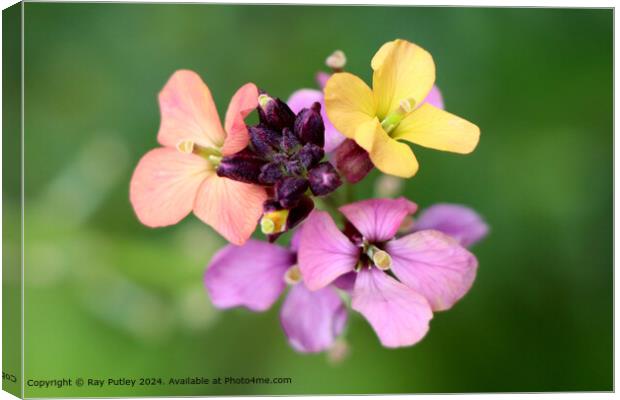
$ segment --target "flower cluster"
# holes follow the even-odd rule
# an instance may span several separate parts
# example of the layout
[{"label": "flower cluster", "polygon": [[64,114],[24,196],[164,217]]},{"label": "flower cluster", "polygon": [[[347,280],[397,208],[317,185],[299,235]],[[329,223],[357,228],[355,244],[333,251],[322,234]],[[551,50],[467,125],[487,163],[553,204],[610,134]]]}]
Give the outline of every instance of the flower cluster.
[{"label": "flower cluster", "polygon": [[[286,290],[280,313],[282,327],[292,348],[300,352],[330,351],[342,355],[345,329],[348,318],[348,303],[368,321],[385,347],[411,346],[426,336],[433,313],[449,309],[472,288],[479,262],[468,248],[486,235],[489,227],[475,211],[457,204],[436,204],[414,217],[418,205],[404,197],[394,198],[376,192],[379,198],[354,200],[351,190],[339,191],[363,180],[374,167],[398,182],[415,175],[420,167],[408,143],[461,154],[473,152],[479,140],[479,127],[443,110],[443,98],[435,84],[435,65],[430,53],[413,43],[399,39],[384,44],[372,59],[373,80],[372,89],[356,76],[344,71],[346,57],[338,50],[325,61],[331,72],[316,75],[320,90],[300,89],[285,102],[247,83],[233,95],[222,127],[209,88],[194,71],[176,71],[159,95],[161,123],[157,139],[162,147],[149,151],[138,163],[130,184],[130,200],[139,220],[150,228],[175,224],[191,212],[231,242],[212,257],[205,275],[205,287],[213,304],[219,308],[244,307],[253,311],[267,311]],[[293,230],[288,246],[272,243],[289,230]],[[269,241],[250,239],[258,224]],[[249,127],[244,119],[256,110],[259,122]]]},{"label": "flower cluster", "polygon": [[320,113],[321,105],[317,101],[307,108],[303,108],[296,114],[282,101],[263,93],[258,98],[258,111],[260,123],[249,128],[250,142],[246,148],[235,154],[223,157],[217,170],[219,176],[242,182],[250,183],[272,188],[273,198],[264,203],[264,216],[261,223],[263,232],[270,235],[270,240],[274,240],[282,233],[292,228],[311,212],[314,203],[306,193],[309,189],[313,196],[326,196],[342,184],[339,174],[329,161],[321,161],[324,157],[324,123]]}]

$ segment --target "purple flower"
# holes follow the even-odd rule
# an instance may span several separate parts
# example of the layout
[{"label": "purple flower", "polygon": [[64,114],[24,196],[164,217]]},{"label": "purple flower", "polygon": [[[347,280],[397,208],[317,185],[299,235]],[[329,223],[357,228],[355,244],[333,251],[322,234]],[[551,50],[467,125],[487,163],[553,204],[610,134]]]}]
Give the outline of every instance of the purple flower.
[{"label": "purple flower", "polygon": [[432,206],[422,211],[414,223],[411,232],[433,229],[440,231],[450,236],[459,242],[462,246],[469,247],[473,245],[482,239],[488,234],[489,228],[482,218],[473,210],[465,206],[456,204],[440,203]]},{"label": "purple flower", "polygon": [[436,230],[420,230],[395,240],[395,235],[405,218],[416,211],[417,206],[405,198],[393,199],[374,199],[357,202],[341,207],[340,211],[347,220],[344,231],[340,231],[329,214],[322,211],[313,211],[306,221],[301,234],[298,261],[305,285],[311,290],[321,290],[333,283],[351,287],[353,309],[359,312],[368,320],[385,347],[396,347],[413,345],[422,339],[428,331],[433,312],[449,309],[468,292],[474,281],[478,264],[475,256],[448,235]]},{"label": "purple flower", "polygon": [[277,245],[255,240],[249,240],[242,246],[228,245],[216,253],[207,269],[205,276],[205,285],[210,298],[215,306],[222,309],[241,307],[258,312],[265,311],[270,308],[285,290],[288,283],[291,287],[282,305],[280,313],[281,324],[291,346],[299,352],[319,352],[329,349],[343,330],[347,319],[346,309],[335,287],[328,286],[316,291],[309,291],[301,281],[301,276],[296,263],[296,249],[297,237],[294,236],[291,248],[287,249]]}]

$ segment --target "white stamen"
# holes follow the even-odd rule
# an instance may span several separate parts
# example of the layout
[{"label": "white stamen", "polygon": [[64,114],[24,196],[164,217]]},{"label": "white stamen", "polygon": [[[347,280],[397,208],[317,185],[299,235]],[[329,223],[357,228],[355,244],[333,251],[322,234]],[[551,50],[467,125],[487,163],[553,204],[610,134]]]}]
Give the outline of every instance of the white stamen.
[{"label": "white stamen", "polygon": [[302,279],[302,277],[299,266],[295,264],[286,271],[284,276],[284,280],[287,284],[292,285],[294,285],[300,283]]},{"label": "white stamen", "polygon": [[275,224],[271,219],[267,218],[262,218],[260,222],[262,234],[272,234],[275,230]]},{"label": "white stamen", "polygon": [[411,98],[407,98],[400,101],[399,104],[401,111],[405,114],[407,114],[414,110],[416,104],[415,99]]},{"label": "white stamen", "polygon": [[328,361],[333,365],[339,364],[345,360],[348,356],[350,352],[350,347],[347,341],[343,338],[338,338],[330,348],[328,349],[327,354]]},{"label": "white stamen", "polygon": [[387,270],[391,268],[392,262],[391,256],[385,251],[381,250],[379,250],[374,253],[372,258],[375,265],[378,268],[382,270]]},{"label": "white stamen", "polygon": [[193,152],[194,148],[194,143],[192,140],[187,139],[183,140],[182,140],[177,143],[176,147],[179,152],[187,154],[191,154]]},{"label": "white stamen", "polygon": [[401,178],[396,177],[391,175],[381,175],[375,183],[375,193],[379,198],[394,197],[398,195],[402,190],[403,185],[405,181]]},{"label": "white stamen", "polygon": [[386,133],[390,134],[402,121],[408,114],[414,110],[416,104],[415,99],[411,97],[404,99],[399,102],[399,107],[394,110],[393,112],[388,115],[381,121],[381,125]]},{"label": "white stamen", "polygon": [[390,255],[385,251],[380,249],[374,245],[369,245],[365,250],[366,255],[372,260],[374,265],[378,268],[382,270],[387,270],[391,268],[392,264],[392,259]]},{"label": "white stamen", "polygon": [[264,108],[272,99],[271,97],[265,94],[260,94],[258,98],[258,102],[260,106],[260,107]]},{"label": "white stamen", "polygon": [[328,57],[325,62],[326,66],[334,70],[341,70],[345,67],[347,60],[344,52],[340,50],[336,50]]}]

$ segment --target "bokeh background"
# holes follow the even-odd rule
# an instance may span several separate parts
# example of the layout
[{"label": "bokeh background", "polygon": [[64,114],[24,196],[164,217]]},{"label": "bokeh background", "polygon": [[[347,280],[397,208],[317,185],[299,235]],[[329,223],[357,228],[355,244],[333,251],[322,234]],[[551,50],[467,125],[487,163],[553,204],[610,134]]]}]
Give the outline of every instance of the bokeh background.
[{"label": "bokeh background", "polygon": [[[561,9],[269,6],[26,3],[25,10],[26,309],[25,366],[26,378],[207,377],[291,377],[292,385],[245,385],[38,389],[27,388],[26,396],[377,393],[612,390],[612,138],[612,10]],[[396,350],[383,349],[368,324],[357,314],[352,315],[346,337],[351,353],[337,364],[324,355],[299,355],[288,346],[278,323],[278,305],[260,315],[242,309],[220,312],[212,308],[202,286],[202,275],[211,256],[225,242],[192,216],[176,226],[151,231],[138,223],[128,201],[128,184],[134,166],[143,154],[155,146],[159,117],[156,95],[173,71],[184,67],[198,71],[210,87],[222,115],[233,91],[249,80],[283,99],[301,87],[315,87],[314,76],[332,50],[343,49],[349,58],[347,69],[370,82],[370,59],[383,42],[400,37],[416,42],[433,53],[447,109],[480,125],[482,132],[480,146],[470,157],[416,148],[422,170],[404,186],[404,193],[423,207],[439,201],[469,204],[483,215],[492,228],[491,235],[474,249],[481,266],[472,291],[451,311],[435,315],[429,335],[415,347]],[[358,198],[374,195],[377,172],[355,188]],[[4,193],[9,218],[19,218],[18,193]],[[19,251],[17,242],[4,251]]]}]

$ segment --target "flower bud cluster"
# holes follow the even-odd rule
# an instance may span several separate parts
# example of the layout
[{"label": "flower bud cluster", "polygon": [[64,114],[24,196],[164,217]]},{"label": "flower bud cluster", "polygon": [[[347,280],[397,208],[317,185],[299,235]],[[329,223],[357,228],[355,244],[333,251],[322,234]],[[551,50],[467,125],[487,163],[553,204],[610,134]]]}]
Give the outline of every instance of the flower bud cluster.
[{"label": "flower bud cluster", "polygon": [[270,187],[272,196],[264,205],[264,215],[279,221],[283,216],[287,217],[285,224],[269,221],[261,226],[271,228],[264,232],[274,237],[298,224],[312,211],[314,204],[309,195],[323,196],[332,192],[342,184],[340,176],[330,161],[322,161],[324,157],[324,124],[320,113],[321,107],[317,101],[309,108],[304,108],[297,115],[282,101],[263,92],[259,97],[258,115],[259,123],[248,128],[250,139],[249,145],[243,150],[235,154],[223,157],[217,170],[219,176],[243,182]]}]

